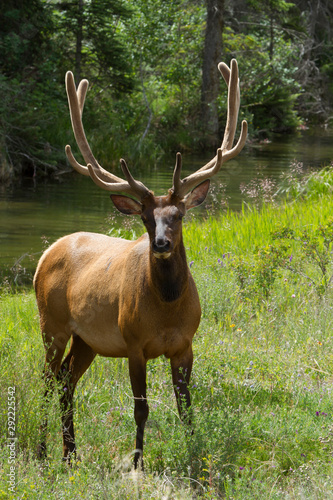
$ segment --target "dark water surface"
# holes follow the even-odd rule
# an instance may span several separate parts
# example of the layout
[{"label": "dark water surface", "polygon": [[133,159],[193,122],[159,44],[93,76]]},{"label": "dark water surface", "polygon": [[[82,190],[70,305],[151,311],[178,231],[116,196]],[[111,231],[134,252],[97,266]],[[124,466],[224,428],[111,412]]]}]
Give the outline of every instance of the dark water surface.
[{"label": "dark water surface", "polygon": [[[63,235],[82,230],[87,231],[106,232],[111,224],[119,227],[125,223],[126,217],[117,213],[113,207],[108,192],[97,187],[89,178],[74,173],[60,176],[58,180],[49,181],[26,179],[18,186],[0,186],[0,269],[4,275],[4,269],[9,269],[20,259],[20,264],[31,272],[45,247]],[[258,175],[258,169],[263,170],[265,176],[277,179],[290,165],[295,160],[303,163],[305,167],[319,168],[333,162],[333,130],[316,132],[305,131],[296,136],[284,137],[269,143],[247,145],[237,159],[227,162],[212,184],[216,186],[223,182],[226,186],[226,193],[230,208],[236,210],[240,208],[242,201],[240,183],[247,183]],[[134,171],[135,177],[143,182],[157,194],[165,194],[172,184],[172,174],[175,158],[173,157],[147,169]],[[183,155],[183,170],[184,176],[198,169],[211,158],[212,157],[194,157]]]}]

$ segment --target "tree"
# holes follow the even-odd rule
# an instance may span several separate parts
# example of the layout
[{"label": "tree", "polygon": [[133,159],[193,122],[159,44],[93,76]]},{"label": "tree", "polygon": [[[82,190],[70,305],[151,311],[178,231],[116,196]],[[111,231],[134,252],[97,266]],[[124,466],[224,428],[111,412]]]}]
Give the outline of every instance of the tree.
[{"label": "tree", "polygon": [[98,82],[100,87],[106,87],[116,95],[130,91],[133,87],[133,81],[129,53],[127,48],[118,29],[119,22],[126,20],[131,16],[131,11],[121,0],[64,0],[54,5],[59,12],[58,21],[58,32],[57,37],[62,46],[63,54],[66,58],[67,66],[75,68],[75,77],[78,83],[82,76],[91,79],[94,83]]},{"label": "tree", "polygon": [[50,8],[41,0],[22,0],[18,2],[15,0],[6,0],[6,4],[0,10],[0,21],[1,25],[0,38],[0,72],[7,77],[16,77],[20,76],[29,77],[29,73],[35,71],[39,62],[50,48],[50,37],[53,29],[53,25]]},{"label": "tree", "polygon": [[303,89],[302,95],[299,100],[299,108],[302,115],[307,117],[310,121],[323,121],[323,119],[329,120],[332,113],[333,93],[333,60],[332,56],[333,50],[333,5],[331,0],[319,0],[315,2],[310,2],[307,0],[296,0],[295,3],[298,7],[300,12],[306,36],[302,42],[301,51],[301,59],[297,74],[297,78]]},{"label": "tree", "polygon": [[[0,12],[0,20],[1,26],[0,41],[0,145],[2,152],[0,160],[0,178],[12,177],[15,171],[21,174],[27,170],[35,173],[37,168],[54,168],[54,161],[49,154],[50,146],[42,136],[41,130],[45,130],[50,119],[53,97],[56,93],[56,79],[52,78],[56,69],[54,62],[56,49],[52,47],[51,40],[53,29],[52,10],[41,0],[22,0],[18,3],[14,0],[7,0],[5,7]],[[48,96],[40,89],[48,87]]]},{"label": "tree", "polygon": [[202,126],[203,136],[207,147],[217,146],[219,139],[219,126],[217,100],[219,94],[220,84],[220,78],[217,66],[221,60],[222,54],[222,35],[224,24],[223,20],[224,10],[224,0],[206,0],[207,13],[204,46],[202,72],[201,109]]}]

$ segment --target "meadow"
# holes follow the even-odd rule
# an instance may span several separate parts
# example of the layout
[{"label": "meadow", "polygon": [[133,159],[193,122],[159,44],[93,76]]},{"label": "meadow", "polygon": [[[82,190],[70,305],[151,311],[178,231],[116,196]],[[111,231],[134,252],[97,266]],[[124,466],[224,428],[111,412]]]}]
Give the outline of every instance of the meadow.
[{"label": "meadow", "polygon": [[[51,403],[49,415],[48,461],[40,465],[35,456],[40,418],[39,410],[43,389],[40,378],[43,366],[43,350],[34,295],[30,289],[14,294],[4,286],[1,290],[0,309],[0,389],[1,393],[0,446],[0,499],[183,499],[333,499],[333,352],[332,259],[333,225],[332,172],[328,169],[298,186],[294,183],[288,199],[282,202],[245,206],[241,213],[228,212],[202,220],[190,219],[184,224],[184,237],[189,263],[197,285],[202,305],[202,320],[194,341],[194,361],[191,389],[194,418],[194,434],[190,437],[179,419],[174,398],[168,361],[162,357],[148,363],[148,394],[150,413],[145,435],[145,472],[134,472],[131,467],[135,435],[132,397],[126,359],[97,358],[78,384],[75,401],[75,421],[79,460],[69,469],[61,461],[62,444],[59,407],[56,395]],[[9,410],[15,405],[15,430]],[[11,478],[15,484],[15,494],[9,490]],[[14,430],[16,440],[10,440]]]}]

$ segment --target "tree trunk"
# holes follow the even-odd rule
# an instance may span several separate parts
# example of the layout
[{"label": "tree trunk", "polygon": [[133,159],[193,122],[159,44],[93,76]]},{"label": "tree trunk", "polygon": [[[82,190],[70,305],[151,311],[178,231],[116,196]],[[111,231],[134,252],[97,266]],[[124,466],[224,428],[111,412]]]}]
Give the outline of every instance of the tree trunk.
[{"label": "tree trunk", "polygon": [[83,28],[83,18],[84,0],[78,0],[78,10],[77,23],[76,40],[75,63],[75,76],[77,83],[81,81],[81,68],[82,50]]},{"label": "tree trunk", "polygon": [[204,50],[203,61],[203,68],[201,102],[201,111],[203,138],[207,147],[217,146],[219,142],[219,130],[217,101],[220,85],[220,77],[217,65],[221,61],[222,53],[222,40],[224,5],[224,0],[206,0],[207,10],[207,15]]}]

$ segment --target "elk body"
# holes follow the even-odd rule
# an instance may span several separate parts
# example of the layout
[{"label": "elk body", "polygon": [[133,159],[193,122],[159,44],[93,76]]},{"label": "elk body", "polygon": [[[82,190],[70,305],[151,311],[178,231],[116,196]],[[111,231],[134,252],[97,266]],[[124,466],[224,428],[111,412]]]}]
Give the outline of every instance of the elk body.
[{"label": "elk body", "polygon": [[[170,359],[173,382],[180,418],[189,423],[190,397],[188,389],[192,366],[192,340],[200,322],[201,310],[197,291],[187,263],[182,234],[182,219],[187,211],[203,202],[209,189],[209,178],[218,172],[224,162],[238,154],[245,144],[248,125],[243,121],[241,134],[236,146],[232,147],[236,128],[239,105],[239,87],[237,62],[233,60],[230,68],[221,62],[219,68],[228,86],[228,118],[223,142],[215,157],[195,173],[181,180],[181,155],[177,154],[172,187],[167,195],[157,197],[143,184],[132,177],[124,160],[120,161],[125,180],[105,171],[95,159],[87,142],[82,123],[82,114],[88,81],[83,79],[76,90],[72,73],[66,73],[66,86],[74,134],[86,165],[79,164],[72,155],[70,146],[66,146],[66,154],[73,167],[84,175],[90,176],[97,185],[111,192],[111,198],[114,204],[123,214],[139,214],[148,232],[134,242],[98,234],[81,232],[63,237],[52,245],[41,257],[34,278],[34,282],[46,355],[44,375],[46,385],[45,400],[47,404],[56,379],[60,385],[64,459],[68,461],[76,451],[73,421],[73,396],[76,384],[97,355],[112,357],[127,357],[134,400],[134,415],[137,428],[134,461],[135,468],[142,457],[144,430],[149,411],[146,393],[146,365],[148,360],[163,355]],[[46,455],[47,418],[41,426],[42,436],[38,452],[40,458]],[[68,341],[71,346],[64,360],[64,354]]]}]

